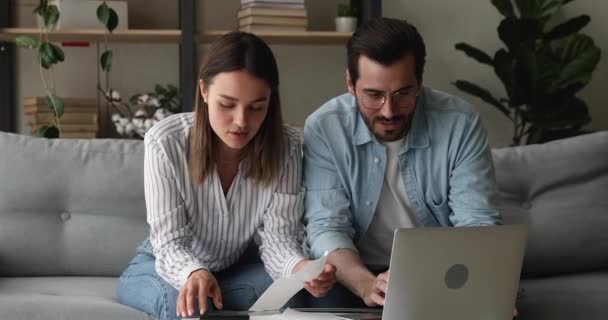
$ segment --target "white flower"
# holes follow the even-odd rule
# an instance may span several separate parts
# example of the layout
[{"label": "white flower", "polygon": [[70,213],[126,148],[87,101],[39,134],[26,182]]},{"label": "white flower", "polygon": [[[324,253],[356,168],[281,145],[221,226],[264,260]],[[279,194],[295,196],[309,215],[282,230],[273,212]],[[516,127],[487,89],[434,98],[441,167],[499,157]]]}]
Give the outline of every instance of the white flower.
[{"label": "white flower", "polygon": [[120,136],[124,135],[125,131],[125,127],[119,124],[116,124],[116,131]]},{"label": "white flower", "polygon": [[146,119],[144,122],[144,129],[147,130],[151,128],[152,126],[152,121],[150,119]]},{"label": "white flower", "polygon": [[145,110],[139,109],[141,110],[137,110],[134,115],[136,117],[140,117],[144,118],[147,117],[147,114]]},{"label": "white flower", "polygon": [[118,91],[114,89],[111,89],[107,91],[106,95],[107,99],[113,102],[119,102],[121,101],[121,97],[119,92]]},{"label": "white flower", "polygon": [[119,121],[121,117],[119,114],[115,113],[113,113],[111,118],[114,123]]},{"label": "white flower", "polygon": [[146,104],[149,99],[150,98],[148,94],[143,94],[138,97],[138,103],[141,104]]},{"label": "white flower", "polygon": [[138,128],[143,128],[144,124],[144,119],[140,118],[133,118],[132,122],[135,127]]},{"label": "white flower", "polygon": [[171,111],[170,113],[167,109],[160,108],[162,109],[157,109],[154,114],[153,117],[157,119],[157,120],[161,120],[165,118],[170,115],[171,115]]},{"label": "white flower", "polygon": [[133,134],[136,128],[135,127],[133,123],[128,123],[125,127],[125,134],[129,136]]},{"label": "white flower", "polygon": [[120,119],[119,117],[118,124],[122,126],[126,126],[129,122],[130,121],[126,118],[121,117]]},{"label": "white flower", "polygon": [[160,104],[159,99],[155,98],[150,98],[146,103],[147,105],[155,107],[160,107]]}]

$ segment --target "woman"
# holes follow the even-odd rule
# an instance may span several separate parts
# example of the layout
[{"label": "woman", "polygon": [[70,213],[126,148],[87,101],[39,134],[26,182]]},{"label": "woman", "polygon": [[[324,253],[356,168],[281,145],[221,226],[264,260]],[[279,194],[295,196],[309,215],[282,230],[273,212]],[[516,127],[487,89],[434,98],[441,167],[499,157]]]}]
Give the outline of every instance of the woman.
[{"label": "woman", "polygon": [[[301,223],[303,192],[301,177],[301,147],[297,132],[283,125],[278,92],[278,71],[272,51],[261,39],[249,33],[233,32],[224,36],[213,45],[200,68],[195,111],[168,117],[150,130],[145,136],[145,191],[150,237],[138,249],[138,253],[120,278],[117,290],[120,302],[162,319],[193,316],[197,310],[202,314],[213,305],[218,309],[247,310],[275,278],[295,273],[307,263],[302,251],[304,229]],[[322,273],[304,287],[314,296],[324,296],[335,282],[335,267],[327,264]],[[248,248],[256,237],[260,242],[260,259],[251,259]]]}]

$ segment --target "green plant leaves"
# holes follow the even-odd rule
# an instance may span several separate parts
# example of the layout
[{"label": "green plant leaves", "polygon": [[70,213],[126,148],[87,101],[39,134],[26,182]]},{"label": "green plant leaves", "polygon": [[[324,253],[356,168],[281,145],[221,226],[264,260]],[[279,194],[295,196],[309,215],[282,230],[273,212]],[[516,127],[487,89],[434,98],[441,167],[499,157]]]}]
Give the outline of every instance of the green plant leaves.
[{"label": "green plant leaves", "polygon": [[496,7],[501,14],[506,17],[513,18],[515,17],[515,14],[513,6],[511,2],[511,0],[491,0],[492,4]]},{"label": "green plant leaves", "polygon": [[520,17],[526,19],[544,19],[553,16],[561,8],[563,4],[563,0],[514,0],[520,13]]},{"label": "green plant leaves", "polygon": [[462,80],[458,80],[453,83],[457,88],[465,92],[475,96],[490,104],[494,106],[498,109],[503,113],[508,116],[510,115],[510,111],[504,106],[487,90],[482,88],[477,85],[467,81]]},{"label": "green plant leaves", "polygon": [[39,47],[39,54],[40,62],[43,68],[48,69],[54,64],[65,61],[65,56],[63,50],[57,46],[51,43],[47,42],[42,42]]},{"label": "green plant leaves", "polygon": [[62,101],[57,96],[53,94],[48,94],[47,97],[48,105],[51,106],[55,113],[58,118],[59,118],[63,115],[64,111],[64,105]]},{"label": "green plant leaves", "polygon": [[44,10],[43,17],[44,23],[46,27],[51,29],[55,28],[59,20],[60,14],[59,10],[58,10],[57,6],[53,5],[49,5],[45,11]]},{"label": "green plant leaves", "polygon": [[587,15],[583,15],[576,17],[569,20],[564,23],[558,25],[544,35],[544,39],[549,40],[554,40],[566,37],[572,34],[576,33],[586,26],[590,21],[590,17]]},{"label": "green plant leaves", "polygon": [[38,40],[28,36],[20,36],[16,38],[16,44],[20,47],[28,49],[37,48],[38,48],[39,44]]},{"label": "green plant leaves", "polygon": [[553,87],[563,88],[578,83],[585,85],[590,81],[592,73],[599,61],[601,56],[601,52],[599,48],[595,46],[593,40],[587,35],[577,34],[558,41],[556,48],[556,53],[560,59],[561,67],[561,71],[558,78],[554,81]]},{"label": "green plant leaves", "polygon": [[105,72],[109,72],[110,71],[112,66],[113,52],[110,50],[106,50],[102,55],[100,59],[101,66],[102,68]]},{"label": "green plant leaves", "polygon": [[105,0],[97,9],[97,16],[99,21],[112,33],[118,25],[119,19],[118,21],[118,16],[115,10],[108,6]]},{"label": "green plant leaves", "polygon": [[52,125],[45,125],[40,127],[39,127],[37,131],[37,136],[41,137],[50,138],[59,138],[60,134],[59,130],[56,126]]},{"label": "green plant leaves", "polygon": [[478,49],[467,44],[460,42],[462,43],[457,43],[455,46],[456,49],[465,52],[465,54],[483,64],[492,65],[493,62],[491,57],[487,54],[479,49]]}]

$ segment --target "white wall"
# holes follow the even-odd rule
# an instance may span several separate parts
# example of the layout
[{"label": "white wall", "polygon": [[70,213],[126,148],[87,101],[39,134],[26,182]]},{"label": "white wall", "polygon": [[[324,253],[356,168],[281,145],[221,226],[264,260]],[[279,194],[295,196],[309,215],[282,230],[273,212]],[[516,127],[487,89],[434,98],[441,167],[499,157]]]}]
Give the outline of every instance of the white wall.
[{"label": "white wall", "polygon": [[[427,48],[427,64],[424,77],[426,85],[464,97],[477,106],[481,113],[483,122],[489,131],[490,141],[493,146],[502,146],[509,145],[512,134],[512,123],[493,107],[474,97],[468,96],[454,87],[451,83],[459,79],[468,80],[484,86],[496,95],[505,96],[504,88],[489,66],[481,65],[461,52],[454,49],[455,43],[465,42],[483,50],[492,55],[503,46],[498,37],[496,28],[502,18],[490,1],[468,0],[432,0],[428,1],[387,0],[383,2],[383,14],[387,17],[405,19],[417,27],[425,40]],[[604,88],[608,80],[608,37],[604,36],[608,28],[608,20],[604,20],[608,7],[608,1],[576,0],[564,7],[563,16],[570,18],[584,13],[591,15],[591,22],[583,31],[592,37],[603,52],[603,56],[595,71],[592,82],[581,92],[580,96],[589,106],[592,122],[589,128],[593,130],[608,130],[608,91]]]},{"label": "white wall", "polygon": [[[406,19],[418,27],[426,41],[428,56],[424,80],[427,85],[458,95],[465,95],[450,84],[459,78],[482,84],[497,94],[504,95],[504,90],[490,68],[481,65],[454,49],[454,44],[463,41],[492,53],[502,46],[495,31],[501,17],[489,1],[469,0],[431,0],[427,1],[383,0],[383,15],[389,17]],[[279,64],[283,107],[285,121],[301,125],[307,116],[326,100],[345,91],[344,74],[346,61],[344,45],[271,45]],[[178,85],[179,50],[177,44],[111,44],[116,53],[111,85],[127,96],[151,89],[155,83]],[[604,56],[595,72],[593,81],[582,91],[582,97],[589,105],[593,122],[589,128],[596,130],[608,129],[608,91],[601,86],[608,81],[608,38],[602,33],[608,30],[608,23],[600,13],[608,11],[608,1],[578,0],[566,6],[563,15],[569,17],[584,13],[591,14],[592,22],[585,30],[603,51]],[[96,49],[93,44],[90,48],[66,48],[66,62],[57,67],[56,78],[59,94],[67,96],[96,97]],[[177,1],[157,0],[128,0],[130,28],[177,28]],[[236,27],[236,11],[239,6],[240,0],[197,0],[197,28],[202,29],[232,29]],[[21,101],[23,96],[42,95],[42,89],[33,53],[18,48],[17,61],[17,101]],[[473,97],[465,97],[478,106],[490,135],[490,141],[493,146],[509,145],[512,131],[511,123],[492,107]],[[341,0],[306,0],[312,30],[332,30],[336,4]],[[16,2],[18,26],[32,26],[34,21],[31,13],[38,0],[10,0]],[[20,111],[19,132],[28,132]],[[199,55],[203,55],[207,46],[200,46]]]}]

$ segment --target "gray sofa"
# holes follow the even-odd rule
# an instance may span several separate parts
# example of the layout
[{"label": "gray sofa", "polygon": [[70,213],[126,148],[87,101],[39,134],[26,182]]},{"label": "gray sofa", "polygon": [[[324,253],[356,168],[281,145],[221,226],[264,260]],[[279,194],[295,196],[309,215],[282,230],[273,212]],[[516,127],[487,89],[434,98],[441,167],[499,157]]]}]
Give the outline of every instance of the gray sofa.
[{"label": "gray sofa", "polygon": [[[147,315],[120,304],[116,301],[115,288],[117,277],[133,255],[136,247],[147,234],[143,188],[143,145],[140,141],[117,140],[47,140],[0,132],[0,319],[150,319]],[[521,320],[608,319],[608,131],[540,145],[493,150],[500,190],[503,212],[508,223],[527,222],[530,226],[530,236],[524,265],[523,294],[520,300]]]}]

